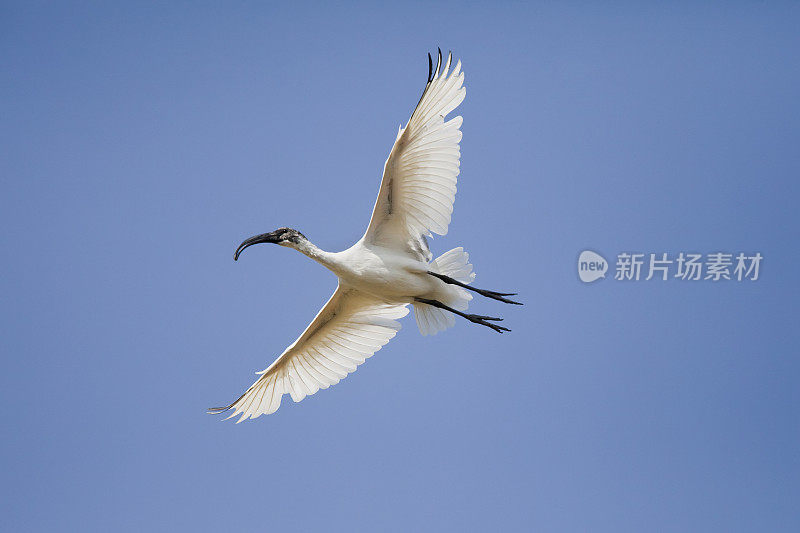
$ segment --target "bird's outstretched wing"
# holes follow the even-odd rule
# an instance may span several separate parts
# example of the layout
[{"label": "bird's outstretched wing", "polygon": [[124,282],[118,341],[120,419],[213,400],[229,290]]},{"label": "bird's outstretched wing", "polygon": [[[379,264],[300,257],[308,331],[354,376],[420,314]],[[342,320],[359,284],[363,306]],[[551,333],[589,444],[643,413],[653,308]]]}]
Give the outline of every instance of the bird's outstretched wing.
[{"label": "bird's outstretched wing", "polygon": [[432,232],[443,236],[447,233],[452,214],[460,163],[461,117],[457,116],[445,122],[445,117],[463,101],[466,90],[463,86],[464,77],[459,61],[448,75],[452,59],[450,53],[443,69],[440,50],[435,71],[430,57],[428,82],[417,106],[404,129],[400,129],[394,145],[386,162],[381,185],[370,223],[364,237],[365,242],[403,249],[420,258],[431,260],[425,236]]},{"label": "bird's outstretched wing", "polygon": [[229,418],[242,414],[237,422],[275,412],[279,408],[283,394],[289,393],[294,401],[298,402],[307,396],[338,382],[376,352],[394,336],[401,326],[397,320],[409,313],[405,305],[389,304],[357,290],[339,286],[329,300],[298,339],[291,345],[265,371],[257,372],[262,375],[235,401],[226,407],[212,408],[208,412],[217,413],[233,410]]}]

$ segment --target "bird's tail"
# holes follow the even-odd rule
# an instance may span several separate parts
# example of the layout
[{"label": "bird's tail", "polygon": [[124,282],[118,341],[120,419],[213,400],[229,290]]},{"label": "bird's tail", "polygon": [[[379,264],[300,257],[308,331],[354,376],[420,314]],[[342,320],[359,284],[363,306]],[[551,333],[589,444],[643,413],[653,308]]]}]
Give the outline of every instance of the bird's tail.
[{"label": "bird's tail", "polygon": [[[444,253],[429,264],[431,271],[445,275],[463,283],[470,284],[475,278],[472,264],[469,263],[469,255],[461,246]],[[422,335],[432,335],[451,327],[455,324],[455,318],[453,314],[444,310],[418,302],[413,304],[416,321]],[[454,285],[448,285],[448,297],[442,299],[442,303],[462,312],[467,309],[472,296],[469,292],[462,288]]]}]

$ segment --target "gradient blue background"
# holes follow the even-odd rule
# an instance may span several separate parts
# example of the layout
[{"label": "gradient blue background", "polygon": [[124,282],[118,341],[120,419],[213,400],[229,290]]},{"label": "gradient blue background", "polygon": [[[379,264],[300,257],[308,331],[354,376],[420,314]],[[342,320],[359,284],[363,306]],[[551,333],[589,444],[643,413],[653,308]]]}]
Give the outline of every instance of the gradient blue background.
[{"label": "gradient blue background", "polygon": [[[776,3],[641,6],[634,3],[509,5],[295,6],[252,3],[4,4],[0,6],[2,333],[1,421],[2,521],[6,531],[279,531],[283,530],[800,531],[800,413],[797,302],[800,93],[800,6]],[[421,338],[410,315],[397,338],[340,384],[294,405],[287,396],[277,414],[236,426],[204,413],[205,408],[233,400],[298,335],[336,286],[333,275],[295,252],[275,247],[254,247],[236,264],[231,255],[242,238],[284,225],[297,227],[325,250],[345,249],[364,232],[377,190],[382,166],[399,124],[407,119],[424,85],[428,51],[439,45],[463,59],[466,76],[461,176],[451,233],[432,242],[436,254],[461,244],[470,252],[481,287],[519,290],[524,308],[475,299],[473,310],[504,315],[513,333],[501,336],[464,322],[433,338]],[[575,258],[585,247],[601,252],[760,251],[765,258],[756,283],[578,281]]]}]

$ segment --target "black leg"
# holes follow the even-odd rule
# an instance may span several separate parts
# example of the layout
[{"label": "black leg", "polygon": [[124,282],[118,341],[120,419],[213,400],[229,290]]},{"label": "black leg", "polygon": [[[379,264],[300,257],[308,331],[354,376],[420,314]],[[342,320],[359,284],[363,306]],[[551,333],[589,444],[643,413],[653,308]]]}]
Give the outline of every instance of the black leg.
[{"label": "black leg", "polygon": [[499,333],[506,331],[512,331],[509,329],[488,321],[502,321],[502,318],[471,314],[464,313],[448,306],[436,300],[420,298],[415,298],[415,301],[433,306],[445,310],[449,311],[462,317],[474,323],[483,325],[491,328]]},{"label": "black leg", "polygon": [[449,284],[453,284],[474,292],[486,297],[510,304],[523,305],[522,303],[511,300],[503,297],[516,295],[516,293],[503,293],[476,288],[456,280],[448,276],[430,271],[427,272],[429,274]]}]

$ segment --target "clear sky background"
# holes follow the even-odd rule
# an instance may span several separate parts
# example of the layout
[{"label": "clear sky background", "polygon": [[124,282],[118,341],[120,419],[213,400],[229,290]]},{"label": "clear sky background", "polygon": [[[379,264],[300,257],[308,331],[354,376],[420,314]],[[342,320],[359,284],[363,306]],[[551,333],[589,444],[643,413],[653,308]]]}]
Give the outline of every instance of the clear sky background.
[{"label": "clear sky background", "polygon": [[[408,3],[391,7],[212,2],[155,4],[3,2],[0,6],[0,200],[2,396],[2,523],[7,531],[271,531],[314,530],[653,531],[800,531],[800,363],[797,306],[800,103],[800,6],[774,2],[644,6],[638,3],[448,4]],[[256,246],[234,264],[232,252],[243,238],[285,225],[298,228],[323,249],[350,247],[366,227],[388,150],[425,86],[428,50],[453,49],[466,71],[461,177],[450,234],[431,243],[436,255],[461,244],[470,252],[479,287],[519,291],[524,308],[476,298],[475,312],[504,315],[513,332],[504,336],[465,322],[432,338],[420,336],[410,315],[397,338],[344,381],[295,405],[287,395],[278,413],[239,425],[205,414],[205,408],[230,402],[299,334],[336,286],[334,275],[292,250]],[[579,282],[575,259],[587,247],[613,259],[618,252],[761,252],[764,260],[758,282]]]}]

